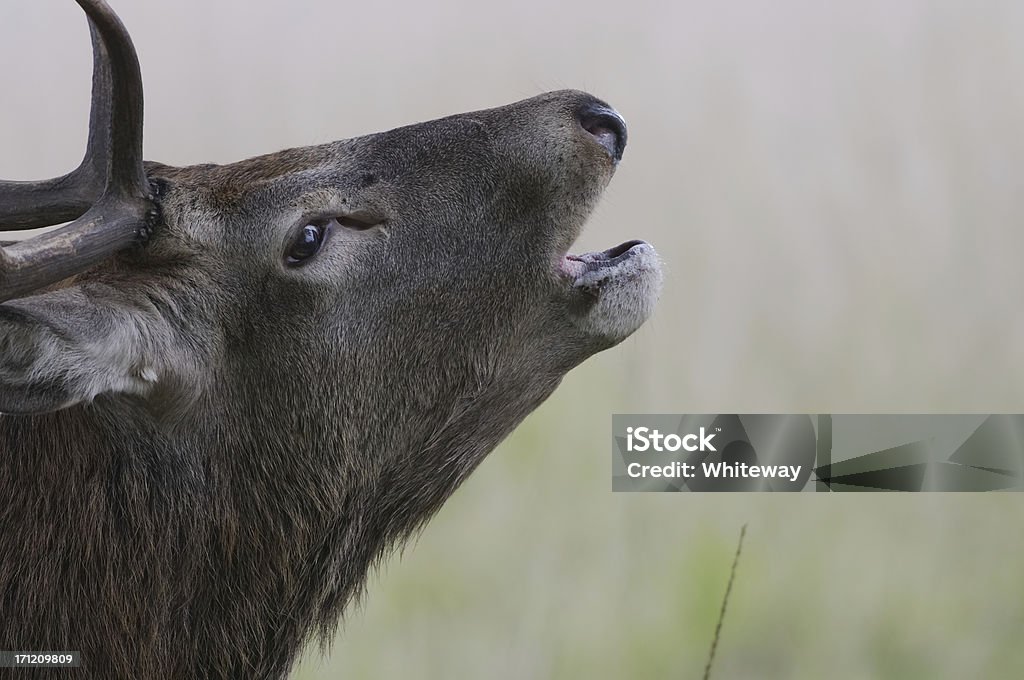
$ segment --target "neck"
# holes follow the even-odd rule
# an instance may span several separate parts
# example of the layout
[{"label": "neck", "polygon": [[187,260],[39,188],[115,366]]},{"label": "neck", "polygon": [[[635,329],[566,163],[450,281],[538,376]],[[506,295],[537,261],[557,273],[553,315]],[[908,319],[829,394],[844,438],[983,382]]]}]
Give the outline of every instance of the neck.
[{"label": "neck", "polygon": [[0,525],[18,530],[0,532],[0,585],[4,614],[0,619],[0,641],[5,648],[33,650],[65,649],[83,652],[82,677],[196,677],[200,675],[270,678],[284,676],[314,626],[328,632],[381,547],[352,532],[354,497],[296,496],[297,467],[274,467],[274,452],[237,442],[230,450],[213,446],[211,435],[195,431],[172,439],[143,414],[98,406],[30,417],[0,416],[0,455],[7,473],[0,476]]},{"label": "neck", "polygon": [[[352,420],[324,419],[326,430],[309,430],[307,421],[281,401],[206,399],[193,412],[207,415],[166,425],[127,400],[105,399],[44,416],[0,416],[0,456],[10,474],[0,475],[0,525],[18,530],[0,532],[0,586],[4,615],[0,620],[0,644],[16,650],[80,650],[85,657],[75,677],[284,677],[311,634],[329,635],[375,560],[434,513],[481,459],[555,388],[557,379],[534,385],[500,385],[425,412],[422,404],[395,402],[388,408],[359,408]],[[236,404],[232,413],[216,404]]]}]

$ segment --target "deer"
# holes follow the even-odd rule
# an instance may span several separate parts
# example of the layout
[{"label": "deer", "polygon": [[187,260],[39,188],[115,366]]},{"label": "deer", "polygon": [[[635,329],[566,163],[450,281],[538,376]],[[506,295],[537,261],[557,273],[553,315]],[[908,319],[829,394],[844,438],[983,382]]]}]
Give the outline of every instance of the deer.
[{"label": "deer", "polygon": [[2,246],[0,260],[0,650],[79,650],[80,668],[17,671],[17,677],[122,678],[284,678],[307,642],[328,640],[373,568],[421,527],[492,450],[585,359],[626,339],[652,314],[662,283],[660,257],[647,242],[633,239],[601,252],[569,252],[620,162],[627,140],[626,124],[609,104],[580,90],[555,91],[510,104],[316,146],[286,150],[225,165],[170,166],[142,159],[143,99],[139,60],[124,24],[103,0],[75,0],[86,13],[92,39],[93,79],[86,153],[77,169],[53,180],[0,182],[0,231],[64,225]]}]

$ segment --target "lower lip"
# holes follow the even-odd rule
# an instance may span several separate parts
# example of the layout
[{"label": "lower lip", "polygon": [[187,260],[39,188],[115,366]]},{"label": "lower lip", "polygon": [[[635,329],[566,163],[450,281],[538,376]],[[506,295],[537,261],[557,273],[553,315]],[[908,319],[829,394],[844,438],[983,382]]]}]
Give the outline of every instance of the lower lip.
[{"label": "lower lip", "polygon": [[615,265],[634,255],[636,247],[646,243],[638,240],[634,240],[604,251],[596,253],[589,253],[580,255],[568,254],[561,258],[559,268],[563,274],[573,278],[577,278],[589,270]]}]

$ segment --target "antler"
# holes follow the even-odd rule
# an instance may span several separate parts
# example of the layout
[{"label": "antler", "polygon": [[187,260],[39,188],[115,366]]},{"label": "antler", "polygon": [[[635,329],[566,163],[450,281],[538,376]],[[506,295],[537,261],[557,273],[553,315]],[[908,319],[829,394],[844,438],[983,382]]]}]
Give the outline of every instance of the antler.
[{"label": "antler", "polygon": [[0,302],[25,294],[87,270],[114,253],[145,240],[158,218],[158,208],[143,168],[142,153],[143,98],[141,74],[136,51],[123,24],[103,0],[76,0],[89,17],[94,65],[88,141],[85,155],[79,167],[62,177],[36,182],[0,181],[0,229],[22,230],[76,220],[64,227],[0,249]]}]

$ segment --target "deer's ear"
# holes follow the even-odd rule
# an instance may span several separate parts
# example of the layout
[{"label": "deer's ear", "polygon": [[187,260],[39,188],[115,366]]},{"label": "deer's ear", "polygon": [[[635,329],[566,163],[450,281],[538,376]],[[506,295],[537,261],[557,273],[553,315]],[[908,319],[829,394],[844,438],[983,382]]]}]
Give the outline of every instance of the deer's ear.
[{"label": "deer's ear", "polygon": [[11,414],[29,414],[49,412],[92,400],[100,394],[116,393],[141,395],[150,391],[157,379],[156,369],[148,362],[144,320],[138,311],[90,296],[74,287],[0,305],[0,412]]}]

